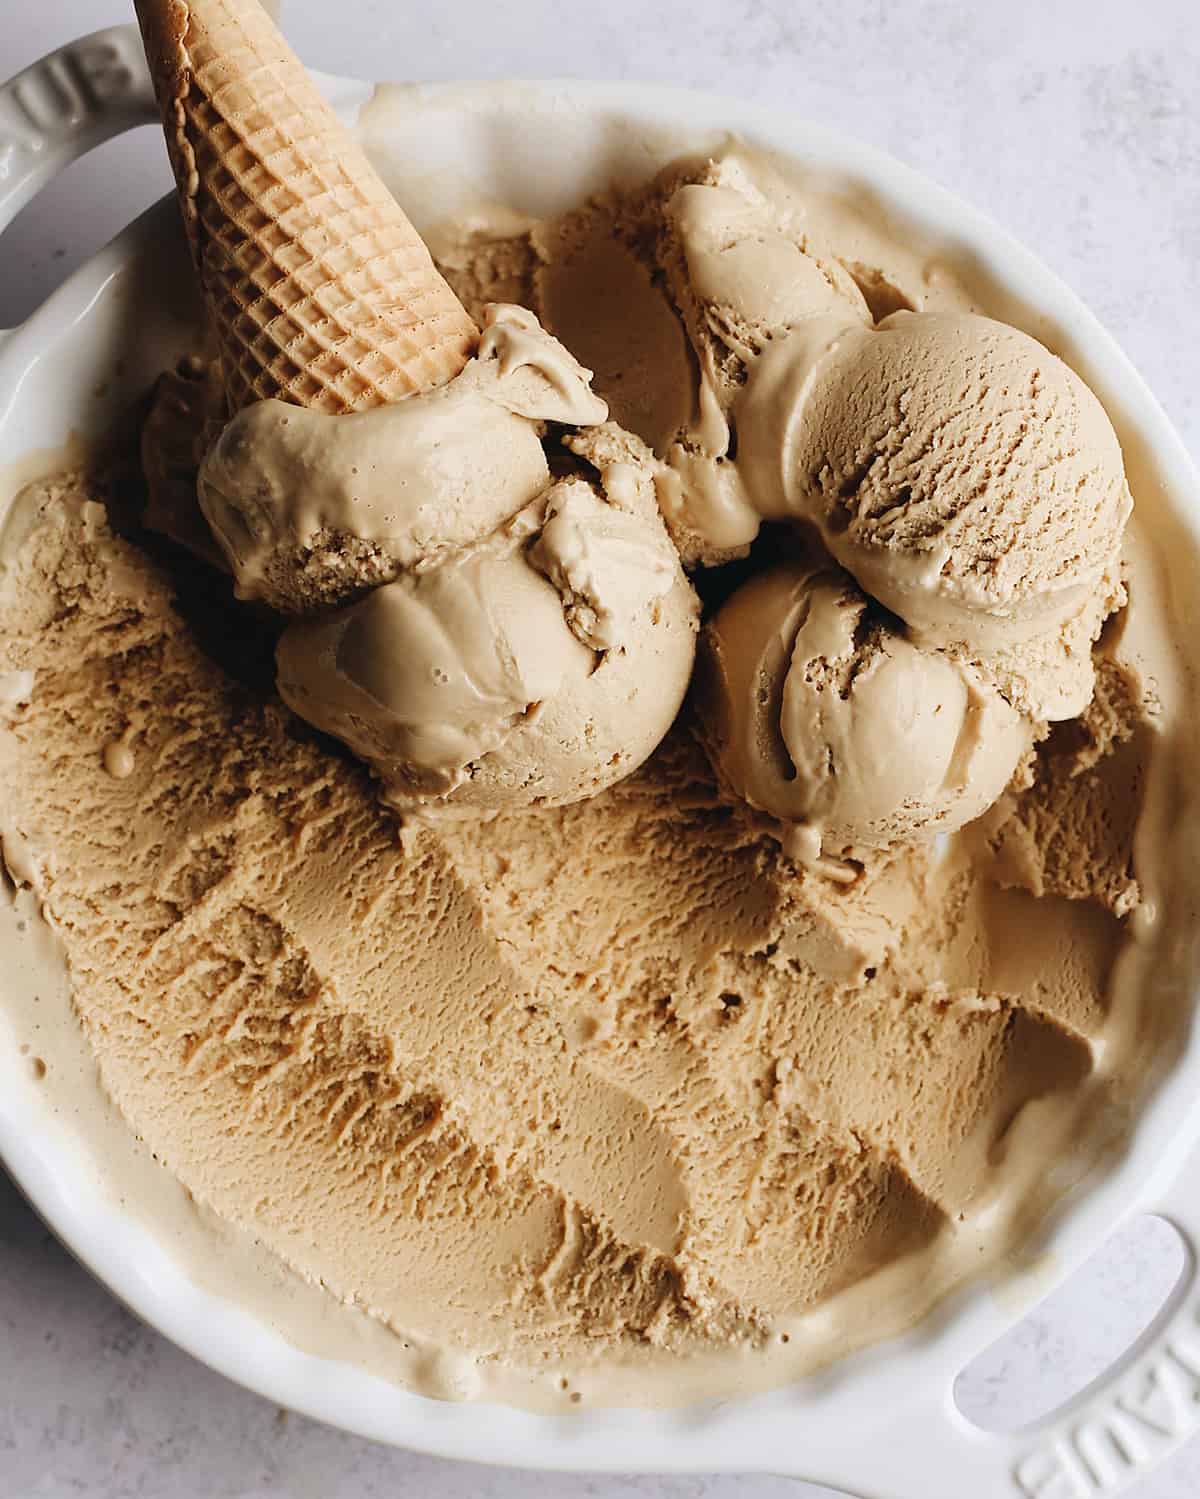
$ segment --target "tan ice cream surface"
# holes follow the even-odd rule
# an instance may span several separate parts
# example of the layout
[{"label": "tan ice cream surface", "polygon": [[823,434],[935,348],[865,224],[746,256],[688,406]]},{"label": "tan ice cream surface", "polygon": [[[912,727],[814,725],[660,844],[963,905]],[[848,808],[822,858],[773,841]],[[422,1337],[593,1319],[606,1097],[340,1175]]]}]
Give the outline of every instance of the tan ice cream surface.
[{"label": "tan ice cream surface", "polygon": [[592,794],[639,766],[656,747],[683,702],[691,673],[698,608],[647,491],[631,509],[619,509],[580,477],[562,480],[490,538],[377,589],[348,609],[291,624],[278,650],[278,686],[285,701],[308,721],[341,739],[376,769],[389,802],[400,810],[493,809],[516,802],[559,803]]},{"label": "tan ice cream surface", "polygon": [[785,845],[797,858],[893,843],[959,828],[989,809],[1008,785],[1032,742],[1032,729],[1004,699],[947,655],[911,644],[894,621],[870,604],[848,575],[822,561],[798,559],[757,574],[718,611],[706,630],[697,706],[701,733],[720,778],[733,794],[782,821]]},{"label": "tan ice cream surface", "polygon": [[829,549],[868,592],[928,638],[944,643],[968,641],[977,649],[1024,641],[1070,619],[1084,606],[1116,559],[1131,505],[1117,437],[1102,407],[1080,378],[1027,334],[977,315],[897,313],[885,320],[876,334],[839,343],[818,374],[788,436],[789,506],[815,520]]},{"label": "tan ice cream surface", "polygon": [[589,373],[521,308],[491,304],[478,356],[449,384],[370,411],[337,417],[271,400],[249,405],[225,427],[199,468],[199,504],[231,567],[240,597],[259,597],[288,615],[345,603],[419,563],[486,537],[547,487],[551,479],[535,423],[552,419],[580,426],[604,421],[608,407],[589,388]]},{"label": "tan ice cream surface", "polygon": [[[516,1381],[535,1403],[545,1359],[585,1391],[619,1365],[627,1398],[673,1399],[665,1372],[677,1359],[762,1351],[817,1304],[892,1264],[906,1267],[890,1317],[923,1306],[961,1218],[982,1209],[1001,1187],[996,1159],[1018,1109],[1040,1098],[1043,1144],[1087,1106],[1091,1038],[1104,1033],[1122,924],[1098,904],[993,888],[961,860],[882,856],[849,888],[798,871],[724,801],[686,732],[673,738],[641,774],[571,809],[511,813],[422,833],[406,853],[361,769],[300,734],[286,711],[230,677],[200,649],[173,608],[169,579],[134,548],[108,538],[102,511],[69,482],[64,506],[27,543],[4,591],[5,668],[34,671],[34,688],[3,736],[3,783],[22,792],[9,817],[71,964],[76,1004],[108,1089],[134,1128],[207,1208],[267,1242],[294,1267],[398,1330],[467,1358],[476,1380]],[[228,617],[229,659],[246,659],[245,626]],[[103,750],[120,740],[130,773],[113,776]],[[220,622],[220,579],[203,605]],[[794,1331],[805,1360],[820,1351]]]},{"label": "tan ice cream surface", "polygon": [[[0,581],[0,838],[12,879],[36,895],[71,978],[67,1024],[87,1041],[104,1095],[157,1162],[146,1173],[186,1188],[201,1277],[256,1246],[234,1294],[306,1347],[329,1320],[346,1329],[335,1350],[421,1392],[553,1409],[724,1398],[792,1380],[852,1348],[907,1328],[967,1277],[1002,1264],[1054,1201],[1124,1137],[1144,1086],[1188,1016],[1190,859],[1167,814],[1190,783],[1182,728],[1194,715],[1151,545],[1143,538],[1103,575],[1069,653],[1094,698],[1046,733],[1027,660],[1065,646],[1063,630],[1026,642],[1004,688],[1000,652],[932,651],[843,581],[820,607],[820,639],[788,623],[800,580],[789,574],[771,640],[753,601],[797,539],[747,505],[738,404],[752,367],[788,340],[886,339],[865,316],[966,311],[962,287],[819,192],[786,189],[748,152],[738,169],[764,199],[772,257],[816,263],[810,312],[760,305],[761,349],[723,356],[706,378],[664,268],[680,242],[666,205],[704,177],[731,191],[739,173],[683,163],[659,182],[538,225],[474,221],[432,237],[439,266],[477,322],[489,302],[522,303],[590,370],[611,420],[586,426],[546,413],[545,485],[494,521],[465,511],[449,546],[427,550],[408,518],[373,532],[379,560],[402,534],[415,558],[342,595],[332,554],[351,496],[313,438],[305,450],[321,541],[300,620],[233,600],[228,577],[146,535],[135,455],[121,451],[27,489],[4,532]],[[823,798],[811,724],[848,755],[875,755],[892,688],[872,698],[872,669],[912,696],[913,752],[889,770],[929,795],[953,784],[975,691],[993,730],[979,737],[991,811],[960,829],[961,796],[937,839],[856,850],[844,880],[788,858],[766,816],[721,785],[697,737],[696,703],[683,703],[696,606],[656,513],[686,482],[758,532],[748,558],[694,576],[710,621],[744,609],[768,673],[739,656],[738,694],[779,691],[778,741]],[[379,794],[390,772],[445,777],[490,732],[480,816],[419,822],[402,839]],[[151,446],[164,529],[187,534],[190,446],[165,412]],[[277,647],[281,686],[355,719],[336,733],[383,735],[363,750],[379,774],[290,711],[275,693]],[[531,766],[591,795],[562,806],[557,791],[487,803],[487,780],[528,788]],[[243,455],[274,495],[292,492],[267,440]],[[850,800],[820,808],[827,825],[897,827]],[[423,715],[440,669],[455,708]],[[204,402],[169,386],[176,424]],[[394,505],[383,483],[364,494],[376,519]],[[649,699],[671,730],[650,753]],[[665,673],[653,642],[687,638]],[[1006,775],[1032,728],[1039,738],[1019,775]],[[152,1190],[138,1188],[126,1210],[153,1214]],[[314,536],[308,512],[275,540]],[[41,1020],[5,991],[17,1027]],[[381,439],[379,474],[406,472]],[[497,367],[465,381],[536,378]]]}]

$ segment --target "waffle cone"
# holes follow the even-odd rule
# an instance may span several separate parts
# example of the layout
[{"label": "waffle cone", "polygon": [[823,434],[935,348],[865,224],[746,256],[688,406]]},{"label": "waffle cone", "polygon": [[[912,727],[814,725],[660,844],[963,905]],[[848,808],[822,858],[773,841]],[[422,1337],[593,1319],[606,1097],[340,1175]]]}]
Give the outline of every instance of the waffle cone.
[{"label": "waffle cone", "polygon": [[368,409],[444,384],[463,368],[478,336],[475,326],[433,263],[426,247],[354,139],[335,115],[257,0],[135,0],[193,256],[220,350],[230,410],[270,396],[334,414]]}]

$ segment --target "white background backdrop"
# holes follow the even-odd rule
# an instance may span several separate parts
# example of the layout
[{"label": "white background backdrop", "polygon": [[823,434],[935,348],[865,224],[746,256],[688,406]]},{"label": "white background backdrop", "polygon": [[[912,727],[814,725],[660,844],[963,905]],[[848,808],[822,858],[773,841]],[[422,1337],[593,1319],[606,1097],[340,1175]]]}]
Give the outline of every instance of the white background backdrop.
[{"label": "white background backdrop", "polygon": [[[285,0],[284,23],[303,56],[326,71],[413,79],[562,75],[660,80],[757,97],[854,132],[972,199],[1032,246],[1079,291],[1132,355],[1195,454],[1200,452],[1200,319],[1200,4],[1195,0],[611,0],[597,8],[560,0],[404,0]],[[50,1238],[0,1171],[0,1499],[417,1499],[735,1499],[813,1499],[824,1492],[781,1479],[536,1477],[391,1453],[283,1413],[194,1364],[120,1308]],[[1178,1247],[1161,1224],[1126,1228],[1098,1263],[969,1375],[961,1396],[972,1412],[997,1421],[1027,1417],[1097,1372],[1158,1306],[1180,1264]],[[50,189],[0,240],[0,327],[20,321],[68,272],[171,183],[157,132],[147,130],[101,150]],[[124,0],[0,0],[0,78],[78,33],[129,18]],[[1138,1486],[1136,1499],[1194,1499],[1200,1491],[1200,1443]]]}]

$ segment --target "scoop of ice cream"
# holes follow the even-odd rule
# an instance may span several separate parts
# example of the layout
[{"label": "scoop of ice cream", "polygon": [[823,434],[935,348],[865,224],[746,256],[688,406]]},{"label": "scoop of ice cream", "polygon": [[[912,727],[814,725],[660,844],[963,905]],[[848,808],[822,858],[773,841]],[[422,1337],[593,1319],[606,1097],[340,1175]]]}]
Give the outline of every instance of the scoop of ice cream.
[{"label": "scoop of ice cream", "polygon": [[494,305],[488,309],[478,357],[450,384],[404,401],[357,414],[333,416],[275,401],[256,402],[235,416],[212,447],[199,473],[199,497],[205,516],[233,572],[239,596],[263,598],[282,612],[296,614],[349,602],[431,555],[483,538],[533,499],[550,480],[536,422],[548,420],[585,424],[604,420],[608,408],[589,388],[590,374],[522,308]]},{"label": "scoop of ice cream", "polygon": [[1009,326],[973,314],[897,314],[885,319],[876,332],[835,339],[814,365],[810,351],[798,350],[799,364],[789,373],[785,348],[746,393],[738,461],[755,505],[765,514],[788,514],[814,520],[832,554],[864,588],[929,641],[986,650],[1033,638],[1072,619],[1096,591],[1116,559],[1131,506],[1118,440],[1100,403],[1077,375],[1031,337]]},{"label": "scoop of ice cream", "polygon": [[560,804],[594,794],[642,764],[671,725],[686,691],[694,655],[697,604],[657,516],[615,510],[581,479],[564,479],[488,540],[403,575],[345,610],[290,625],[278,649],[278,689],[295,712],[341,739],[378,772],[389,800],[403,810],[451,804],[489,809],[524,803]]},{"label": "scoop of ice cream", "polygon": [[331,416],[273,400],[253,404],[231,421],[202,464],[199,487],[202,509],[231,567],[239,597],[260,598],[289,614],[346,602],[444,547],[469,543],[508,519],[546,485],[549,475],[541,444],[533,427],[470,386],[454,382],[428,394],[359,414]]},{"label": "scoop of ice cream", "polygon": [[742,553],[757,532],[760,519],[742,485],[735,459],[729,410],[741,393],[749,370],[768,347],[815,320],[841,328],[870,326],[870,312],[852,277],[835,261],[809,253],[802,229],[757,188],[735,157],[710,162],[701,179],[677,187],[664,208],[666,239],[662,257],[671,295],[685,324],[699,370],[697,409],[691,421],[667,450],[660,486],[664,511],[685,561],[713,564]]},{"label": "scoop of ice cream", "polygon": [[850,274],[834,261],[819,258],[807,252],[798,229],[781,220],[776,208],[752,184],[733,159],[713,164],[708,181],[685,184],[676,190],[667,208],[667,217],[677,237],[687,273],[687,292],[712,336],[745,361],[753,358],[767,343],[806,318],[834,314],[851,321],[869,322],[868,308]]},{"label": "scoop of ice cream", "polygon": [[382,772],[392,787],[414,792],[445,792],[457,784],[465,766],[481,759],[567,683],[583,683],[592,669],[592,654],[565,625],[559,594],[526,562],[515,537],[508,545],[476,548],[372,591],[363,601],[333,616],[293,625],[285,634],[277,655],[281,695],[297,712],[340,739]]},{"label": "scoop of ice cream", "polygon": [[1031,742],[1030,727],[1001,697],[944,654],[912,644],[884,612],[872,606],[845,572],[796,559],[757,576],[734,593],[704,630],[698,692],[701,733],[715,770],[728,791],[788,825],[786,843],[797,856],[811,860],[824,851],[874,847],[958,828],[984,812],[1001,794]]}]

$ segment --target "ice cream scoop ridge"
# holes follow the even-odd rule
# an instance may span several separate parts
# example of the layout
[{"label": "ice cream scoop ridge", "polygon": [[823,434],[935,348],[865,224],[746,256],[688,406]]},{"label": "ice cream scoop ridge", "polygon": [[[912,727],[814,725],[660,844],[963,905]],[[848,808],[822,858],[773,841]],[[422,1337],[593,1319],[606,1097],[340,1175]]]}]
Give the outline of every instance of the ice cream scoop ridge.
[{"label": "ice cream scoop ridge", "polygon": [[795,235],[778,223],[769,202],[749,184],[734,163],[726,163],[713,183],[686,183],[674,193],[667,211],[682,251],[690,297],[695,298],[711,334],[743,359],[751,359],[782,333],[813,316],[836,315],[847,321],[864,322],[869,314],[861,295],[848,273],[836,262],[822,260],[802,249]]},{"label": "ice cream scoop ridge", "polygon": [[337,417],[271,400],[248,406],[228,424],[201,465],[198,486],[201,507],[226,557],[241,597],[260,597],[289,615],[347,602],[430,556],[479,539],[513,516],[551,482],[535,420],[586,423],[604,421],[608,408],[591,390],[589,373],[523,309],[501,305],[490,307],[478,355],[450,383],[373,411]]},{"label": "ice cream scoop ridge", "polygon": [[597,495],[589,485],[578,481],[566,481],[551,492],[539,538],[530,550],[529,560],[559,590],[570,627],[583,642],[599,651],[627,645],[646,606],[672,589],[676,572],[670,552],[653,542],[636,515],[620,510]]},{"label": "ice cream scoop ridge", "polygon": [[518,305],[493,303],[485,307],[478,362],[485,368],[491,360],[496,363],[495,398],[518,414],[534,419],[552,421],[575,426],[589,426],[605,421],[609,407],[591,388],[592,372],[581,365],[559,340],[544,330],[535,314]]}]

